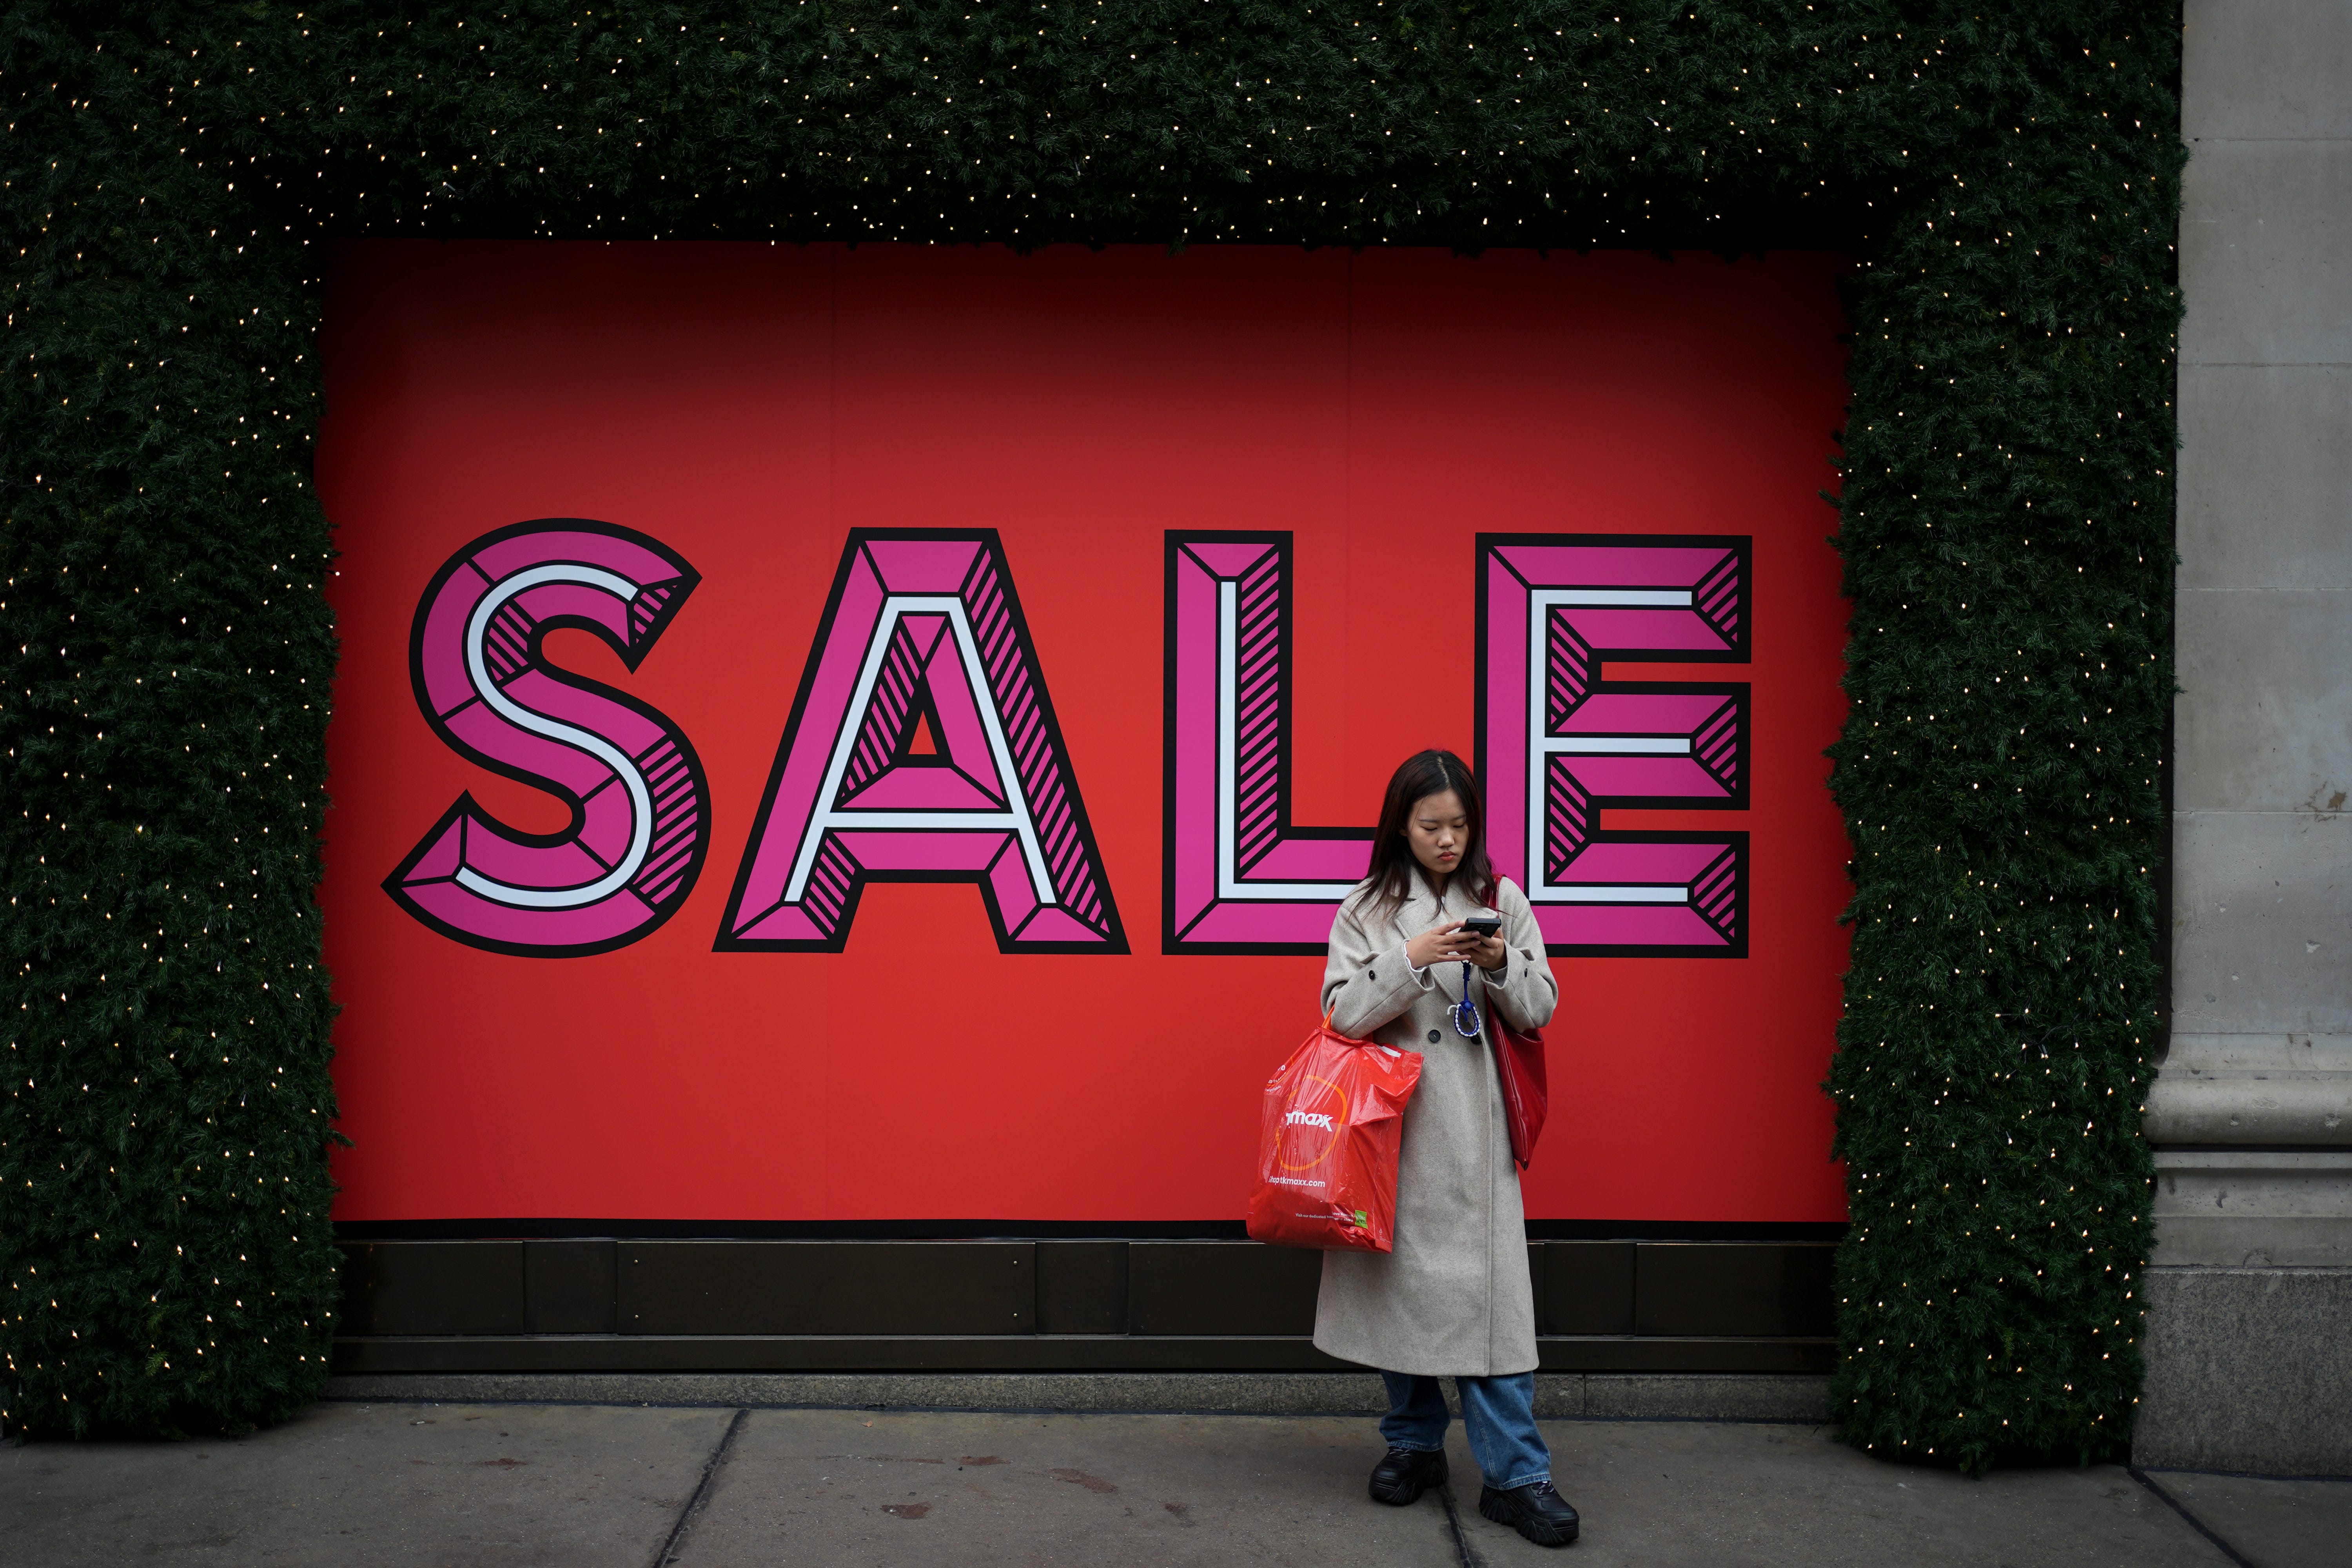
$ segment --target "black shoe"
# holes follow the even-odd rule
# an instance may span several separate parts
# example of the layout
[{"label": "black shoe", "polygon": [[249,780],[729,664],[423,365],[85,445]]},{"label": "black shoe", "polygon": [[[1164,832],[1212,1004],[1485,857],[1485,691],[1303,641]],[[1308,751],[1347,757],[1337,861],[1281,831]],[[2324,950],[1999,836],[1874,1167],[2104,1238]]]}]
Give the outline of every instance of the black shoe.
[{"label": "black shoe", "polygon": [[1507,1490],[1483,1487],[1478,1511],[1489,1521],[1512,1527],[1527,1540],[1545,1547],[1563,1547],[1577,1539],[1580,1522],[1577,1512],[1546,1480]]},{"label": "black shoe", "polygon": [[1370,1482],[1370,1495],[1378,1502],[1402,1507],[1415,1502],[1425,1489],[1444,1484],[1448,1478],[1447,1459],[1443,1450],[1424,1451],[1391,1447],[1372,1472]]}]

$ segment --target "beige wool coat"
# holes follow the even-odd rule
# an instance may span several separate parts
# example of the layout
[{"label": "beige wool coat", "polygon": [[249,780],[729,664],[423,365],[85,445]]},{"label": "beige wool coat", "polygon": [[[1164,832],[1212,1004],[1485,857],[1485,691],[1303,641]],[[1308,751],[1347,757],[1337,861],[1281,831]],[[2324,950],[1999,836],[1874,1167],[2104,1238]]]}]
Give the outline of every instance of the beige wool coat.
[{"label": "beige wool coat", "polygon": [[[1393,1252],[1326,1251],[1313,1343],[1328,1354],[1386,1371],[1433,1375],[1503,1375],[1532,1371],[1538,1364],[1523,1207],[1490,1047],[1458,1034],[1448,1011],[1463,994],[1460,962],[1432,965],[1416,981],[1402,952],[1407,937],[1478,909],[1465,895],[1450,889],[1444,906],[1417,878],[1415,896],[1392,916],[1375,922],[1366,913],[1369,893],[1360,889],[1341,904],[1329,938],[1322,996],[1335,1030],[1422,1055],[1423,1073],[1403,1120]],[[1519,1028],[1541,1027],[1550,1020],[1559,994],[1530,908],[1520,889],[1503,879],[1493,900],[1510,952],[1504,969],[1491,975],[1472,966],[1470,984],[1483,1021],[1493,1005]]]}]

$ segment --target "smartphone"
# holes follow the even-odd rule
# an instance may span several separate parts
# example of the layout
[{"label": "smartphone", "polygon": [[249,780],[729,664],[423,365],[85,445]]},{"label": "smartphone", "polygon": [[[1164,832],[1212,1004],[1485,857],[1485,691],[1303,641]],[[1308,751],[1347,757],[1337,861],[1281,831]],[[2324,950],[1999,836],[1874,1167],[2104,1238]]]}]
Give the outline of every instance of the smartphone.
[{"label": "smartphone", "polygon": [[1462,930],[1482,938],[1493,937],[1498,933],[1502,923],[1501,918],[1496,915],[1481,915],[1465,919],[1462,923]]}]

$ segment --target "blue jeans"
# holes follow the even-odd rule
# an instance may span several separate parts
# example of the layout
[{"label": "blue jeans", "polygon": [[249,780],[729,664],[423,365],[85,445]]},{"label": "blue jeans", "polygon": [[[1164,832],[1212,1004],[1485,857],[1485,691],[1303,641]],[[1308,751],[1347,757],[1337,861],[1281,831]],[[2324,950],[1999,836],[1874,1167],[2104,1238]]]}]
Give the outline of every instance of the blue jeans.
[{"label": "blue jeans", "polygon": [[[1455,1378],[1470,1446],[1487,1486],[1506,1490],[1550,1479],[1549,1450],[1536,1426],[1532,1408],[1534,1384],[1531,1372],[1504,1376],[1459,1376]],[[1449,1418],[1438,1377],[1382,1372],[1391,1407],[1379,1428],[1390,1447],[1426,1452],[1443,1449]]]}]

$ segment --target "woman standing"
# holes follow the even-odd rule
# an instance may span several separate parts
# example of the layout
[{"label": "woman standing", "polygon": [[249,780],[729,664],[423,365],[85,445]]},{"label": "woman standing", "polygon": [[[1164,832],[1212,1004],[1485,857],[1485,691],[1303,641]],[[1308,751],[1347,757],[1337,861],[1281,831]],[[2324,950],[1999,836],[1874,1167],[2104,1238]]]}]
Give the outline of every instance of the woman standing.
[{"label": "woman standing", "polygon": [[[1471,1447],[1484,1475],[1480,1513],[1543,1546],[1561,1546],[1577,1538],[1579,1515],[1551,1487],[1549,1452],[1534,1423],[1532,1373],[1538,1363],[1523,1209],[1492,1051],[1484,1035],[1492,1008],[1523,1029],[1547,1024],[1558,999],[1542,938],[1522,891],[1494,875],[1484,848],[1481,799],[1470,771],[1454,752],[1428,750],[1405,761],[1388,784],[1366,879],[1340,906],[1329,939],[1322,999],[1335,1030],[1423,1055],[1423,1073],[1403,1121],[1393,1252],[1326,1251],[1313,1342],[1328,1353],[1382,1370],[1391,1406],[1380,1427],[1389,1450],[1370,1475],[1371,1497],[1402,1507],[1448,1478],[1444,1441],[1448,1417],[1438,1378],[1454,1376]],[[1499,933],[1482,937],[1463,925],[1490,909],[1502,918]]]}]

